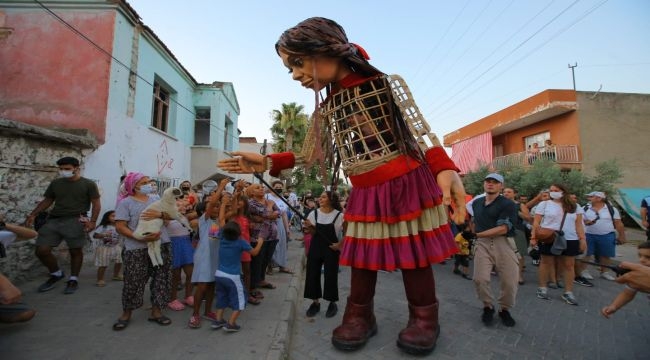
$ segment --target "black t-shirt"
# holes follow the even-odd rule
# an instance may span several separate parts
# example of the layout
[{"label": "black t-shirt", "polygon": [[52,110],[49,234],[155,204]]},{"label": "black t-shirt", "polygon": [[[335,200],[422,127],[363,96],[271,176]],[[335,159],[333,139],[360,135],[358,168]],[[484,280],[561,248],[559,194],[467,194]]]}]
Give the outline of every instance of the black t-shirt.
[{"label": "black t-shirt", "polygon": [[54,207],[49,215],[57,217],[70,216],[77,216],[81,214],[86,214],[90,208],[91,200],[100,197],[97,185],[91,180],[81,177],[75,181],[63,178],[57,178],[50,183],[44,194],[45,197],[54,200]]},{"label": "black t-shirt", "polygon": [[514,236],[514,225],[516,222],[517,214],[517,210],[514,202],[500,195],[496,199],[486,206],[485,204],[486,198],[485,196],[475,200],[472,204],[474,214],[473,219],[476,234],[504,224],[508,226],[508,231],[507,236]]}]

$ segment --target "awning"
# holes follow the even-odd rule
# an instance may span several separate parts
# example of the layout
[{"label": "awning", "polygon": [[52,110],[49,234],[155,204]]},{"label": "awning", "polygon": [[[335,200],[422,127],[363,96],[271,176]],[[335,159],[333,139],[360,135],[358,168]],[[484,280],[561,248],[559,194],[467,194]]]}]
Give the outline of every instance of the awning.
[{"label": "awning", "polygon": [[451,159],[460,170],[461,175],[477,169],[482,165],[489,164],[492,160],[492,137],[490,132],[487,132],[456,143],[452,145],[452,152]]},{"label": "awning", "polygon": [[643,199],[650,196],[650,188],[619,188],[618,193],[613,196],[614,199],[621,208],[636,222],[641,226],[640,210],[640,206]]}]

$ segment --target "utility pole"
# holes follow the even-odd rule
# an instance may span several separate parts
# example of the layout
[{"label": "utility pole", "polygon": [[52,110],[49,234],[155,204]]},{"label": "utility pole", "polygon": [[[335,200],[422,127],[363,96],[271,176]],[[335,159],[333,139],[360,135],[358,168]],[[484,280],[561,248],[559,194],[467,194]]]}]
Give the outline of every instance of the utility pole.
[{"label": "utility pole", "polygon": [[572,72],[573,86],[574,91],[576,91],[575,73],[574,68],[577,67],[577,61],[573,66],[570,64],[568,64],[568,68],[570,68]]}]

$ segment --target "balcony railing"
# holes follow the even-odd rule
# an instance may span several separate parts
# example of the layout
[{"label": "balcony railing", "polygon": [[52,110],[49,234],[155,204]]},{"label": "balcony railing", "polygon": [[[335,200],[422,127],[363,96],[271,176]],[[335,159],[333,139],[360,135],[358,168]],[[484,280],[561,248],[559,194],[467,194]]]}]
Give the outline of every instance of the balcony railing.
[{"label": "balcony railing", "polygon": [[580,164],[580,161],[578,151],[578,145],[555,145],[549,149],[542,148],[537,152],[528,151],[510,154],[494,158],[491,165],[496,169],[500,169],[515,166],[528,166],[537,161],[548,160],[561,164]]}]

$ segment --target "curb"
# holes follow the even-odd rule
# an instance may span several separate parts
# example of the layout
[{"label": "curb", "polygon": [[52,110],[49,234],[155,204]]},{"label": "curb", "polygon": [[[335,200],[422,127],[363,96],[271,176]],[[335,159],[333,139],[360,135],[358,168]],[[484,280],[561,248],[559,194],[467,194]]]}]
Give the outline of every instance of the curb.
[{"label": "curb", "polygon": [[[280,320],[275,330],[271,344],[265,358],[267,360],[285,360],[290,358],[289,354],[291,345],[291,339],[298,306],[300,302],[299,295],[302,288],[303,266],[305,260],[304,249],[300,247],[296,250],[300,252],[295,260],[293,269],[294,273],[286,292],[284,300],[280,309]],[[298,243],[294,238],[293,243]]]}]

